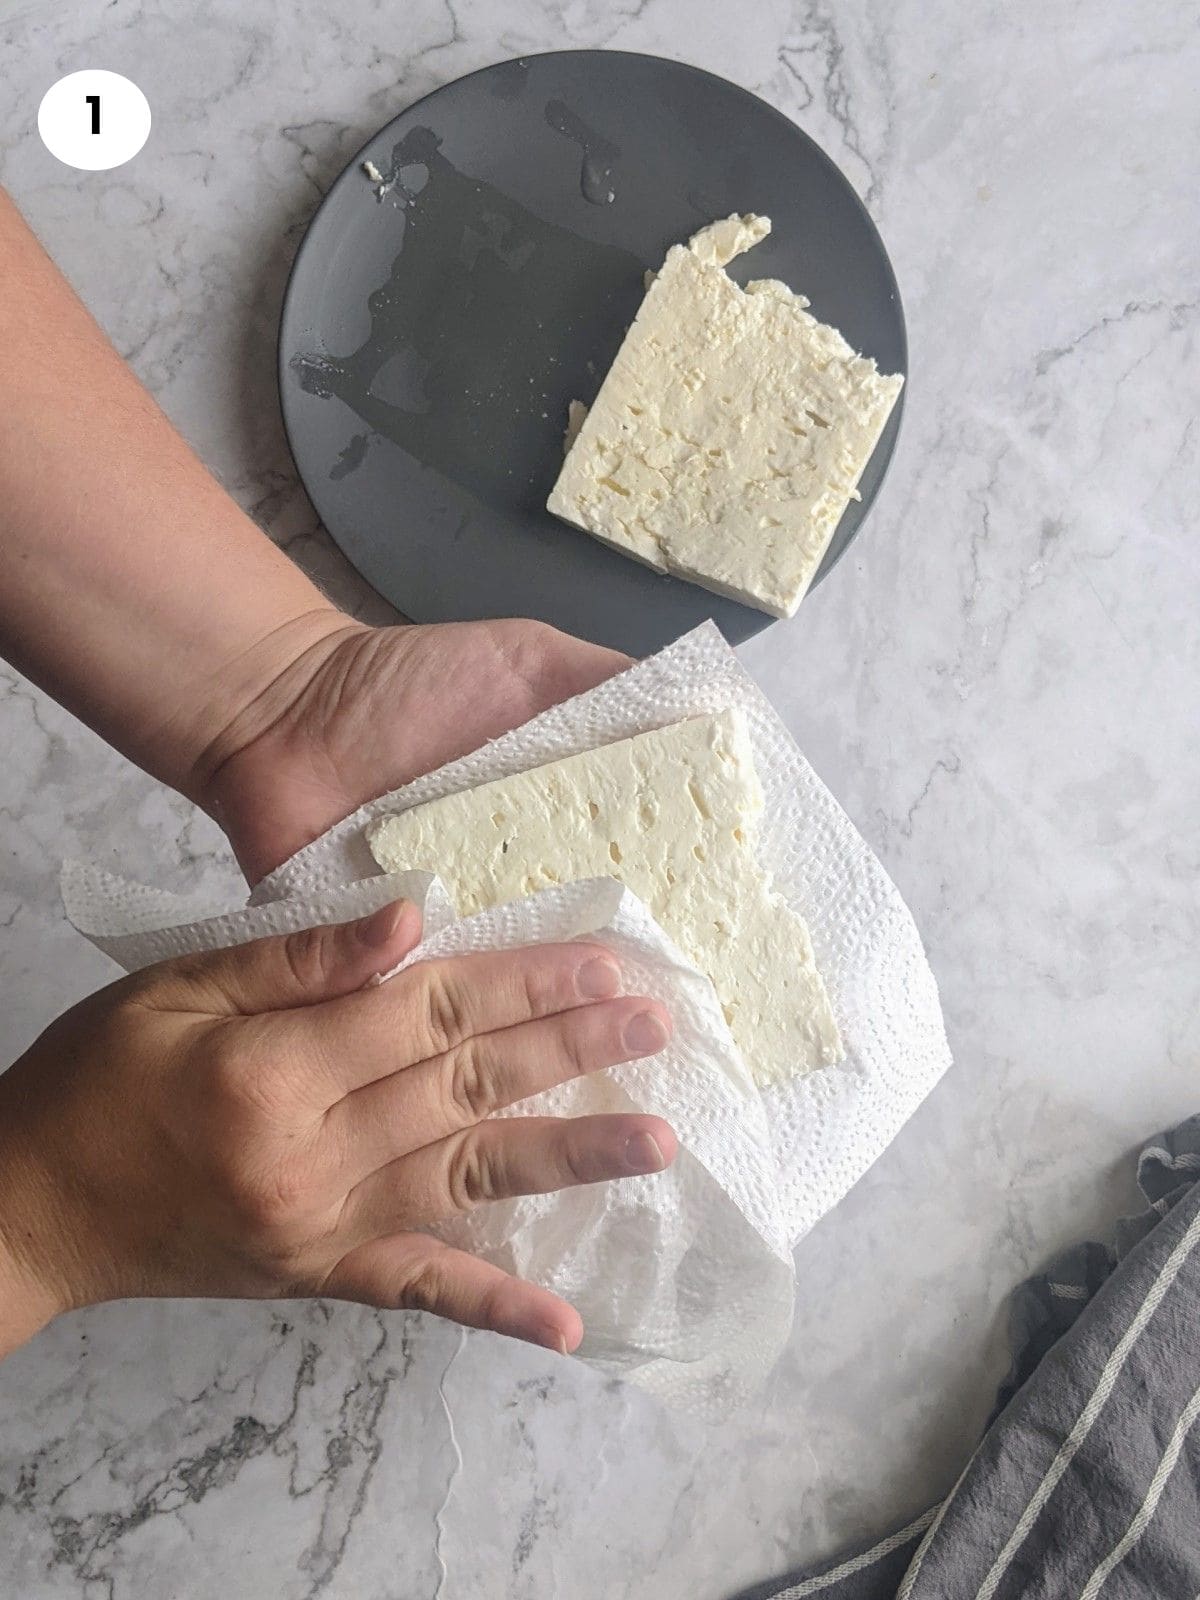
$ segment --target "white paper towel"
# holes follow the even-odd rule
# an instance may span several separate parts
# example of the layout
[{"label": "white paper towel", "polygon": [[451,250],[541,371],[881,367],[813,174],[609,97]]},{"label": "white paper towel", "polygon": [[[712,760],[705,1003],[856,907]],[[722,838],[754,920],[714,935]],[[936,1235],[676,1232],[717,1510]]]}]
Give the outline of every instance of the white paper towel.
[{"label": "white paper towel", "polygon": [[[674,1013],[676,1035],[664,1056],[570,1083],[545,1097],[546,1108],[573,1113],[620,1107],[657,1112],[673,1122],[682,1152],[669,1174],[495,1205],[445,1227],[445,1235],[562,1293],[580,1308],[588,1331],[583,1355],[601,1367],[631,1377],[662,1396],[714,1414],[737,1402],[770,1368],[788,1334],[794,1285],[789,1249],[877,1158],[950,1062],[935,985],[910,915],[878,862],[801,755],[782,723],[710,622],[607,683],[550,710],[474,753],[366,806],[287,862],[258,886],[247,909],[196,923],[175,898],[74,864],[63,869],[63,897],[74,925],[130,970],[175,953],[227,945],[272,932],[343,920],[405,894],[425,906],[425,936],[412,958],[587,935],[607,942],[622,961],[628,990],[662,999]],[[708,980],[690,967],[637,900],[609,879],[564,886],[460,921],[428,874],[380,875],[362,835],[368,821],[433,798],[685,718],[733,706],[745,712],[765,799],[759,851],[778,891],[805,917],[847,1049],[845,1061],[759,1092],[747,1078]],[[542,1110],[543,1096],[518,1110]]]}]

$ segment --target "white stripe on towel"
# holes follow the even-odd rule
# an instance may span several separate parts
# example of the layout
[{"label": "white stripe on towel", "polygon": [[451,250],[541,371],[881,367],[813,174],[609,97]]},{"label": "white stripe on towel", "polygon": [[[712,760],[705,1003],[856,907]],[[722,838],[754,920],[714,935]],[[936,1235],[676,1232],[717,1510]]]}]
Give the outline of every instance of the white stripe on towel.
[{"label": "white stripe on towel", "polygon": [[1152,1159],[1156,1160],[1169,1169],[1174,1170],[1200,1170],[1200,1152],[1185,1152],[1173,1157],[1164,1147],[1152,1147],[1144,1148],[1139,1159],[1139,1163]]},{"label": "white stripe on towel", "polygon": [[975,1600],[992,1600],[1015,1552],[1022,1543],[1093,1426],[1110,1395],[1130,1351],[1171,1286],[1200,1237],[1200,1214],[1198,1210],[1188,1228],[1169,1254],[1132,1321],[1110,1354],[1094,1390],[1035,1491],[977,1592]]},{"label": "white stripe on towel", "polygon": [[1097,1566],[1080,1596],[1080,1600],[1094,1600],[1107,1578],[1141,1536],[1154,1514],[1169,1476],[1177,1464],[1187,1434],[1200,1414],[1200,1389],[1196,1390],[1181,1414],[1152,1479],[1145,1498],[1122,1538]]},{"label": "white stripe on towel", "polygon": [[924,1530],[932,1521],[938,1508],[934,1506],[904,1528],[825,1574],[805,1580],[778,1595],[775,1600],[803,1600],[881,1560],[916,1534]]}]

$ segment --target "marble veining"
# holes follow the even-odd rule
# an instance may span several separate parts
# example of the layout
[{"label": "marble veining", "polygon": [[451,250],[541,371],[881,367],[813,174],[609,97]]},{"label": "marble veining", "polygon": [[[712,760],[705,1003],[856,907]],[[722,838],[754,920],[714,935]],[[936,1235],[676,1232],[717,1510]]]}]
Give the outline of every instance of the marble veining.
[{"label": "marble veining", "polygon": [[[359,615],[388,617],[323,536],[291,469],[277,420],[272,336],[286,269],[318,196],[368,134],[420,93],[493,59],[572,43],[664,52],[726,74],[795,117],[844,169],[882,228],[904,292],[913,355],[904,430],[889,480],[861,537],[831,580],[742,655],[911,902],[940,980],[957,1067],[879,1164],[800,1247],[796,1333],[764,1396],[734,1421],[711,1430],[559,1359],[432,1323],[344,1306],[169,1303],[108,1306],[63,1321],[0,1368],[0,1593],[28,1599],[425,1599],[456,1594],[539,1600],[570,1594],[710,1600],[913,1512],[949,1483],[986,1414],[1003,1359],[1003,1301],[1009,1286],[1059,1244],[1099,1228],[1134,1198],[1127,1154],[1149,1132],[1197,1108],[1200,1026],[1196,558],[1198,195],[1200,33],[1182,0],[1123,0],[1104,8],[764,0],[753,12],[693,0],[495,0],[327,6],[279,0],[83,0],[11,6],[0,21],[7,93],[0,109],[0,175],[135,369],[231,491],[293,556]],[[238,880],[214,826],[126,764],[8,669],[0,669],[0,1043],[5,1061],[112,969],[64,925],[54,883],[61,856],[76,853],[133,872],[150,856],[162,884],[216,900],[238,894]],[[102,64],[134,77],[155,111],[151,142],[127,169],[84,177],[57,165],[35,136],[39,96],[63,72]],[[463,1453],[457,1475],[440,1385]]]}]

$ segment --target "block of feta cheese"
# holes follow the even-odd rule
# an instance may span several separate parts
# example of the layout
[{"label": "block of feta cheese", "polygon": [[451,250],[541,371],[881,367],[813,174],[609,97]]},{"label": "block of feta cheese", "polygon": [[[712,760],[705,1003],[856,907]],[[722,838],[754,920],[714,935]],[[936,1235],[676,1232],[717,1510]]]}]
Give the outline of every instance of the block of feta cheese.
[{"label": "block of feta cheese", "polygon": [[857,355],[837,330],[811,316],[805,299],[776,280],[737,285],[724,270],[727,262],[767,236],[770,220],[749,215],[724,218],[670,249],[592,405],[582,418],[576,401],[565,461],[547,503],[550,512],[633,558],[780,617],[794,614],[856,489],[902,386],[902,377],[880,375],[873,360]]},{"label": "block of feta cheese", "polygon": [[842,1054],[839,1033],[802,918],[775,893],[756,856],[757,820],[764,804],[742,713],[726,711],[646,733],[432,801],[370,824],[366,834],[376,862],[387,871],[424,870],[438,873],[463,916],[553,885],[601,875],[616,878],[640,897],[689,961],[711,979],[741,1054],[760,1085],[838,1061]]}]

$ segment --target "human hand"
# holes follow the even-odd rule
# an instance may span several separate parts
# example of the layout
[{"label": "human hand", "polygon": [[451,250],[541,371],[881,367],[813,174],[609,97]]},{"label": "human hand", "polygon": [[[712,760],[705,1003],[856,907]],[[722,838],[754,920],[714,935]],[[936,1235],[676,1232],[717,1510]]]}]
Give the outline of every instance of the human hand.
[{"label": "human hand", "polygon": [[548,707],[596,685],[630,664],[627,658],[536,622],[517,620],[369,628],[333,612],[305,619],[305,628],[285,630],[264,643],[260,673],[265,685],[209,744],[199,766],[196,790],[202,802],[224,827],[251,884],[361,804],[478,747]]},{"label": "human hand", "polygon": [[360,804],[478,745],[623,668],[627,659],[527,620],[371,629],[341,613],[236,504],[197,459],[105,339],[0,188],[0,376],[0,654],[141,766],[209,810],[225,827],[248,877],[258,879]]},{"label": "human hand", "polygon": [[674,1158],[677,1141],[663,1120],[646,1115],[489,1119],[490,1113],[567,1079],[661,1049],[669,1036],[669,1017],[655,1001],[621,996],[618,964],[602,947],[575,942],[420,962],[382,986],[369,980],[395,966],[420,939],[420,915],[401,902],[362,920],[159,964],[98,993],[65,1013],[0,1080],[0,1355],[63,1310],[102,1300],[140,1296],[337,1297],[392,1308],[418,1308],[566,1352],[582,1338],[580,1318],[565,1301],[418,1231],[436,1221],[489,1200],[662,1170]]}]

